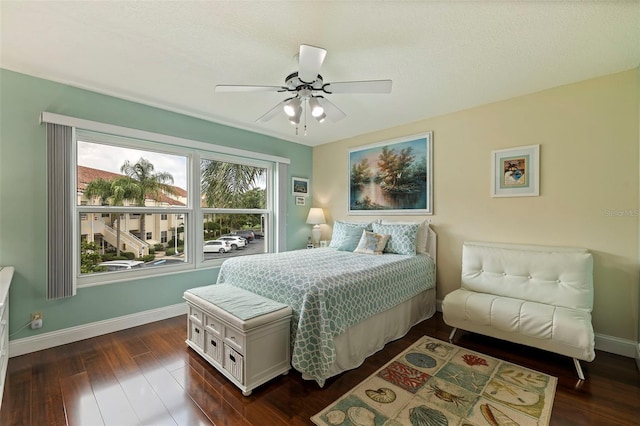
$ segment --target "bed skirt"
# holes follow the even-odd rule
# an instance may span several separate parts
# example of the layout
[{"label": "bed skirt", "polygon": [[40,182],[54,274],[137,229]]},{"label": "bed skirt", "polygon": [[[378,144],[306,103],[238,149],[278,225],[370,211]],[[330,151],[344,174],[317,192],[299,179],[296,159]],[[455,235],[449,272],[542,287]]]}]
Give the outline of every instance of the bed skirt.
[{"label": "bed skirt", "polygon": [[[333,339],[336,350],[336,360],[327,373],[326,379],[360,366],[366,358],[381,350],[388,342],[402,338],[415,325],[424,320],[432,317],[436,310],[436,289],[432,288],[417,295],[407,301],[388,310],[375,315],[349,328]],[[303,378],[307,380],[317,380],[314,378],[306,377],[303,373]],[[371,333],[371,330],[380,330],[380,333]]]}]

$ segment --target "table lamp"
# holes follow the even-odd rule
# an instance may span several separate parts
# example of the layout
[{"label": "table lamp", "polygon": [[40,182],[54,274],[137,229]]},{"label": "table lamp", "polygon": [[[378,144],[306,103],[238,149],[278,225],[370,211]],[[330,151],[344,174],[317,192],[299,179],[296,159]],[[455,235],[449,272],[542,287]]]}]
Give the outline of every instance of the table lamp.
[{"label": "table lamp", "polygon": [[326,224],[324,214],[322,208],[310,208],[306,222],[308,224],[313,224],[312,235],[314,246],[318,246],[320,241],[321,233],[320,224]]}]

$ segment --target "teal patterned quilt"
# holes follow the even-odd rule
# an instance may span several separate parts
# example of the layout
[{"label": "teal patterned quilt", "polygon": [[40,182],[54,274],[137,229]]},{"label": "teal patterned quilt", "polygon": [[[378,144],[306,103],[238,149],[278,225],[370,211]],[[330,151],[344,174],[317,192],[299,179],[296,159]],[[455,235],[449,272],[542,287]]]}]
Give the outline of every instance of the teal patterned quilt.
[{"label": "teal patterned quilt", "polygon": [[292,366],[306,376],[314,379],[323,387],[328,372],[335,359],[334,337],[358,322],[403,302],[422,292],[435,286],[435,263],[429,255],[400,255],[394,254],[372,255],[341,251],[331,248],[318,248],[227,259],[222,265],[218,277],[217,284],[228,283],[290,306],[293,310],[291,335],[292,349]]}]

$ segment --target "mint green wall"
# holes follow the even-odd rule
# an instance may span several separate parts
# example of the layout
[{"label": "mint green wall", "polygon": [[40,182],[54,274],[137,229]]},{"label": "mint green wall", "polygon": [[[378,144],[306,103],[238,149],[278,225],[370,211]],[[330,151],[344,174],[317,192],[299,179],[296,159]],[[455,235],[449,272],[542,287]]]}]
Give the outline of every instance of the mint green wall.
[{"label": "mint green wall", "polygon": [[[44,328],[35,331],[28,328],[16,334],[12,340],[179,303],[185,289],[215,282],[217,269],[204,270],[80,289],[75,297],[56,301],[46,301],[45,283],[46,271],[46,159],[45,126],[38,123],[40,112],[44,111],[210,143],[278,156],[290,158],[288,187],[292,176],[311,178],[312,149],[307,146],[202,120],[1,69],[0,70],[0,265],[11,265],[16,268],[10,292],[10,333],[14,333],[30,320],[30,312],[41,311],[44,316]],[[287,196],[287,249],[304,248],[310,227],[304,223],[309,206],[297,207],[289,189]]]}]

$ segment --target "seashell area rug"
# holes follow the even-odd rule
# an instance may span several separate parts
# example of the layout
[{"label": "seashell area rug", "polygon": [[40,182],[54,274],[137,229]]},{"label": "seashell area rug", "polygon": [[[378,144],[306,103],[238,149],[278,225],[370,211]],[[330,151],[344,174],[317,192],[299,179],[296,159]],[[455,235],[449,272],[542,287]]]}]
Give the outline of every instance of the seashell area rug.
[{"label": "seashell area rug", "polygon": [[359,426],[486,425],[548,425],[554,400],[557,378],[425,336],[403,352],[357,386],[310,419],[318,426]]}]

